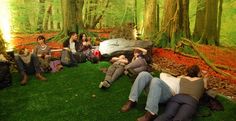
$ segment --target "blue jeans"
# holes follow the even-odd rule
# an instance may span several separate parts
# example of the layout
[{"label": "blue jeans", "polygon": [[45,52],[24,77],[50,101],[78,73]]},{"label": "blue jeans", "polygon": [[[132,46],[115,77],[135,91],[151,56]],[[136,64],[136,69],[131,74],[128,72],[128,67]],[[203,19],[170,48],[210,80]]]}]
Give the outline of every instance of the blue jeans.
[{"label": "blue jeans", "polygon": [[172,95],[171,91],[167,84],[160,79],[158,78],[153,77],[150,73],[146,72],[142,72],[141,71],[135,80],[135,82],[133,83],[129,97],[129,100],[138,102],[136,101],[138,101],[139,94],[140,95],[144,88],[147,88],[148,90],[147,100],[145,109],[150,112],[157,114],[159,109],[159,103],[164,103],[173,96]]},{"label": "blue jeans", "polygon": [[19,72],[23,75],[27,73],[27,74],[40,73],[41,71],[38,58],[36,55],[31,55],[31,60],[29,64],[24,63],[22,59],[19,57],[21,56],[15,55],[15,61],[17,65]]}]

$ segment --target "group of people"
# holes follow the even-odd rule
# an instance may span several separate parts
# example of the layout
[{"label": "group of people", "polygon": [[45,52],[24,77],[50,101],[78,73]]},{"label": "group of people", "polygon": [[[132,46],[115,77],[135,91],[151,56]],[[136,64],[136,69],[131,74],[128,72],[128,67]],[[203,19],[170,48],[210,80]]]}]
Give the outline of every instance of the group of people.
[{"label": "group of people", "polygon": [[[20,82],[21,85],[26,85],[28,81],[29,77],[28,74],[35,74],[36,78],[40,80],[44,81],[48,80],[41,74],[44,72],[48,72],[50,71],[52,67],[50,65],[52,61],[51,60],[51,49],[47,44],[45,41],[47,39],[42,35],[41,35],[37,37],[37,44],[34,48],[32,52],[25,48],[19,49],[19,50],[18,54],[15,54],[15,61],[19,71],[22,76],[22,80]],[[99,55],[94,55],[94,51],[99,51],[97,50],[93,50],[91,40],[91,38],[87,37],[85,33],[81,33],[78,40],[78,36],[76,32],[71,32],[68,39],[63,43],[63,48],[62,55],[60,59],[60,68],[63,64],[63,66],[72,66],[76,65],[81,62],[85,62],[88,60],[95,63],[99,60]]]},{"label": "group of people", "polygon": [[[207,87],[206,84],[206,80],[199,76],[201,72],[199,67],[196,65],[189,67],[186,71],[186,75],[176,77],[171,75],[167,73],[160,73],[160,78],[154,77],[147,71],[148,65],[144,57],[147,53],[146,49],[136,47],[138,48],[134,48],[133,57],[130,62],[123,54],[118,57],[113,57],[110,61],[112,64],[108,69],[104,80],[99,83],[99,88],[109,88],[116,79],[123,74],[130,75],[136,75],[136,78],[132,85],[128,100],[121,108],[121,112],[127,112],[133,108],[137,105],[139,95],[144,91],[147,91],[147,95],[146,108],[145,106],[146,113],[142,116],[137,119],[139,121],[153,121],[151,120],[160,121],[190,121],[195,113],[196,113],[198,102],[204,91]],[[37,40],[38,44],[34,47],[33,54],[26,49],[21,49],[18,55],[15,55],[16,63],[20,72],[22,76],[21,85],[25,85],[28,81],[28,74],[35,73],[36,78],[43,81],[47,80],[42,74],[42,66],[45,65],[46,66],[50,60],[51,56],[51,51],[50,47],[46,44],[44,36],[38,36]],[[63,44],[63,50],[67,55],[68,62],[61,63],[67,66],[71,65],[85,61],[85,60],[96,61],[97,57],[93,55],[91,41],[87,38],[85,33],[80,34],[78,40],[78,36],[76,32],[71,32],[68,38]],[[165,111],[162,114],[158,115],[159,107],[159,103],[167,103]]]}]

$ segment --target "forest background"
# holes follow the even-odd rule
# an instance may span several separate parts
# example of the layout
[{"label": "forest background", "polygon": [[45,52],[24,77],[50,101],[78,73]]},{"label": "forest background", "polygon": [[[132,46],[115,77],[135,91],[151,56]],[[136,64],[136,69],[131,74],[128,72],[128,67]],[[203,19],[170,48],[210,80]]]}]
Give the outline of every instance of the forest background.
[{"label": "forest background", "polygon": [[[201,39],[207,39],[208,43],[201,40],[201,43],[225,46],[228,47],[236,47],[236,29],[235,31],[236,26],[235,22],[236,18],[236,1],[232,0],[191,0],[193,1],[185,0],[164,0],[166,1],[158,0],[133,0],[129,1],[125,0],[3,0],[1,6],[1,14],[5,16],[9,23],[5,22],[3,26],[9,26],[10,33],[43,33],[55,31],[59,32],[64,30],[64,36],[69,31],[82,31],[90,29],[114,29],[128,23],[133,23],[138,33],[142,35],[143,39],[148,38],[152,40],[157,41],[166,37],[168,38],[169,43],[174,43],[171,41],[180,35],[198,41]],[[177,33],[174,38],[172,34],[173,32]],[[163,33],[168,33],[165,35],[163,38]],[[212,39],[215,39],[212,43]]]}]

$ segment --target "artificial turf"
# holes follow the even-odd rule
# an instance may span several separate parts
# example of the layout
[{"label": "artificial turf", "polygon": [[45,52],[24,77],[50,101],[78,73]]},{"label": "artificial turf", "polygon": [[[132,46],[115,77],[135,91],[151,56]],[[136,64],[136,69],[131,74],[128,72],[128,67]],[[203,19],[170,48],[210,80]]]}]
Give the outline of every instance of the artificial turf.
[{"label": "artificial turf", "polygon": [[[145,105],[146,97],[143,93],[139,99],[138,106],[127,113],[123,113],[119,111],[122,105],[127,101],[130,89],[132,85],[131,81],[127,76],[123,76],[116,81],[109,89],[104,90],[98,88],[99,83],[104,79],[105,74],[98,69],[109,66],[109,62],[101,62],[98,64],[92,64],[89,62],[86,63],[80,64],[76,67],[64,68],[62,71],[54,73],[49,73],[45,74],[48,80],[47,82],[38,81],[34,76],[30,76],[30,80],[27,85],[23,86],[19,85],[20,77],[19,73],[13,73],[13,85],[0,91],[0,121],[112,121],[134,121],[146,111],[144,109]],[[205,107],[200,108],[201,113],[207,112],[207,113],[211,112],[211,116],[207,117],[194,117],[195,121],[236,121],[236,104],[221,96],[217,98],[224,104],[225,111],[211,111]],[[164,108],[164,106],[161,106],[161,113]]]}]

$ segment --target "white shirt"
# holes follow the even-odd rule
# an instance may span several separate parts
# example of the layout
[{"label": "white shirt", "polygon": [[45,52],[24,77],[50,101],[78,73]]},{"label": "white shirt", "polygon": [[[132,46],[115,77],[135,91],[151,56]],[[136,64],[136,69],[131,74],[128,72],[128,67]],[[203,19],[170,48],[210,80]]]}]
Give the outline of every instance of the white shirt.
[{"label": "white shirt", "polygon": [[174,95],[179,93],[179,91],[180,85],[179,87],[180,79],[182,77],[175,77],[169,74],[165,73],[160,73],[160,79],[166,83],[168,85],[171,90],[173,94]]},{"label": "white shirt", "polygon": [[72,42],[70,41],[69,47],[71,51],[73,54],[76,53],[75,44],[75,42]]}]

